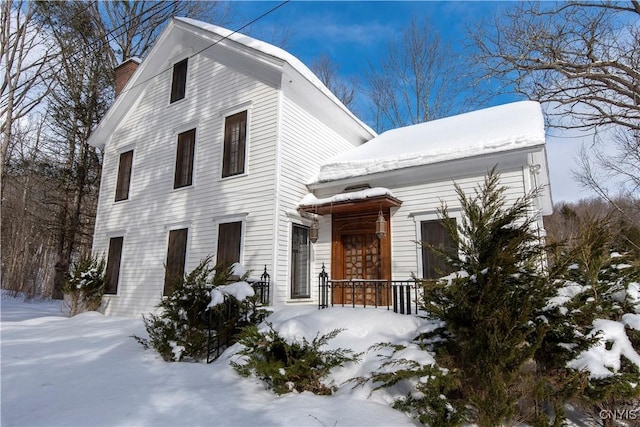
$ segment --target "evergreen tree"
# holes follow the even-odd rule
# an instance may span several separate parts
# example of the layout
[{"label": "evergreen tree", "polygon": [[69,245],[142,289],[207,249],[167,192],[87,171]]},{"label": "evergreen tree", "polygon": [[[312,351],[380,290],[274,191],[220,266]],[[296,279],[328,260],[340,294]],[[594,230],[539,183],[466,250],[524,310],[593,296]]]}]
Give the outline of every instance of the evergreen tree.
[{"label": "evergreen tree", "polygon": [[[528,408],[536,406],[530,398],[540,380],[536,376],[533,358],[542,343],[549,326],[539,315],[555,291],[542,270],[544,263],[544,249],[537,235],[537,218],[532,213],[532,202],[537,194],[533,192],[509,204],[505,194],[507,188],[499,185],[499,177],[494,168],[486,177],[483,185],[475,190],[475,196],[469,198],[458,185],[456,189],[463,211],[462,221],[457,224],[451,221],[446,207],[442,207],[441,214],[447,231],[459,249],[459,257],[447,257],[447,263],[457,272],[431,285],[425,290],[424,307],[432,316],[445,322],[446,334],[450,337],[438,351],[438,362],[458,378],[459,387],[449,392],[447,398],[472,407],[469,419],[483,425],[497,425],[514,419],[518,413],[534,419],[537,415]],[[447,254],[431,248],[443,256]]]},{"label": "evergreen tree", "polygon": [[425,281],[423,308],[442,327],[419,337],[420,343],[436,353],[437,365],[423,366],[410,361],[390,359],[371,379],[386,388],[406,379],[415,388],[406,398],[396,402],[395,407],[407,411],[429,425],[457,425],[464,421],[490,426],[519,422],[536,425],[563,425],[566,403],[580,405],[598,421],[602,410],[634,410],[638,405],[640,369],[640,331],[637,326],[640,313],[640,263],[633,251],[635,247],[631,239],[622,239],[617,223],[606,218],[585,217],[565,211],[575,224],[570,240],[545,247],[537,232],[537,220],[533,206],[535,191],[511,203],[506,198],[506,187],[499,185],[499,177],[494,168],[472,198],[456,186],[463,214],[461,222],[452,221],[445,206],[441,210],[442,223],[458,250],[458,256],[428,245],[429,249],[445,259],[453,273],[435,282]]},{"label": "evergreen tree", "polygon": [[[640,347],[640,331],[631,328],[629,324],[624,327],[625,319],[634,318],[640,313],[640,301],[637,295],[638,283],[640,279],[640,263],[632,250],[636,247],[627,239],[621,239],[617,223],[609,217],[598,218],[587,215],[576,216],[577,228],[576,236],[570,245],[560,248],[554,258],[558,263],[558,294],[550,303],[549,309],[545,315],[554,326],[546,337],[536,358],[540,366],[548,370],[554,370],[559,378],[575,377],[576,370],[581,370],[582,382],[573,384],[581,391],[575,394],[575,402],[589,412],[597,420],[601,410],[606,409],[633,409],[637,407],[640,390],[636,385],[640,374],[640,366],[628,359],[634,354],[616,355],[617,350],[612,350],[618,340],[628,340],[637,354]],[[611,372],[593,372],[594,368],[586,363],[588,351],[609,352],[608,360],[603,361],[603,367]],[[601,325],[615,326],[615,322],[620,322],[620,328],[624,328],[625,334],[615,337],[608,336],[605,331],[600,330]],[[612,369],[617,360],[621,363],[618,369]],[[611,420],[605,420],[605,424],[611,424]]]}]

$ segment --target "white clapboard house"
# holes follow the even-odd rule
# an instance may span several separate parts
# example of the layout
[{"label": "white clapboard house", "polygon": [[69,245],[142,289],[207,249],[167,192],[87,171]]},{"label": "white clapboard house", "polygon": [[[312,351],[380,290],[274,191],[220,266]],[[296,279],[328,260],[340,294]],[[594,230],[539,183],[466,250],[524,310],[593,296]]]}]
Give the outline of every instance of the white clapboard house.
[{"label": "white clapboard house", "polygon": [[[273,45],[215,26],[183,17],[171,20],[144,61],[131,59],[117,68],[117,99],[91,137],[90,143],[105,152],[93,247],[94,254],[107,256],[108,283],[105,304],[107,314],[133,316],[153,310],[167,290],[168,277],[190,271],[209,254],[215,262],[239,262],[257,278],[266,269],[270,276],[270,304],[332,304],[391,305],[390,287],[392,281],[406,281],[414,275],[432,279],[439,271],[439,261],[415,243],[420,240],[447,246],[437,210],[445,201],[454,217],[460,217],[454,183],[471,192],[495,164],[512,200],[541,185],[537,214],[550,214],[551,208],[543,119],[538,103],[518,102],[377,134],[345,107],[300,60]],[[331,288],[328,295],[318,284],[323,271]]]}]

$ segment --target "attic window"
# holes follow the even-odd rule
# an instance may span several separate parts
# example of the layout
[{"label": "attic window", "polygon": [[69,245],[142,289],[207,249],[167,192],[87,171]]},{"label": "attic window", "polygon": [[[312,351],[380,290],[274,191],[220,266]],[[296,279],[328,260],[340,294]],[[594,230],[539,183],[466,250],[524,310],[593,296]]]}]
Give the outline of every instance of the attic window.
[{"label": "attic window", "polygon": [[182,99],[185,97],[186,90],[186,86],[187,68],[188,58],[176,63],[173,67],[173,73],[171,91],[171,98],[170,102],[172,103]]}]

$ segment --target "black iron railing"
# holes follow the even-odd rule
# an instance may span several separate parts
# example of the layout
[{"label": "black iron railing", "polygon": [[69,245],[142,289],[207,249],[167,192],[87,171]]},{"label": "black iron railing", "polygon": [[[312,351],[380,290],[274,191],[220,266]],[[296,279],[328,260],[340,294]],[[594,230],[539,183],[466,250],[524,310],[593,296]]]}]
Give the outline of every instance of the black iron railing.
[{"label": "black iron railing", "polygon": [[219,357],[225,349],[236,342],[238,334],[244,326],[261,322],[266,316],[268,312],[261,307],[269,305],[270,297],[270,278],[266,266],[259,280],[249,282],[254,289],[255,297],[244,301],[240,301],[224,296],[224,303],[208,309],[205,313],[207,321],[207,363],[211,363]]},{"label": "black iron railing", "polygon": [[378,280],[358,279],[338,280],[330,279],[323,264],[318,280],[319,292],[319,309],[326,308],[330,306],[341,306],[386,308],[400,314],[415,314],[418,310],[422,287],[420,282],[412,279],[403,281],[393,280]]}]

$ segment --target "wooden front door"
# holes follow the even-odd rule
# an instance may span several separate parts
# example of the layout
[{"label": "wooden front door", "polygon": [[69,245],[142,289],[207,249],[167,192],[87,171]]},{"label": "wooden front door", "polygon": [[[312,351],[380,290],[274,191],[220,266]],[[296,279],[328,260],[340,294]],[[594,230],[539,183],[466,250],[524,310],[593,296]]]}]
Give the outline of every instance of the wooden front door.
[{"label": "wooden front door", "polygon": [[375,233],[375,227],[379,212],[333,215],[333,234],[332,257],[333,300],[333,304],[378,305],[386,305],[389,298],[389,290],[387,284],[381,280],[389,280],[391,268],[390,245],[389,209],[383,211],[387,224],[387,235],[380,240]]}]

